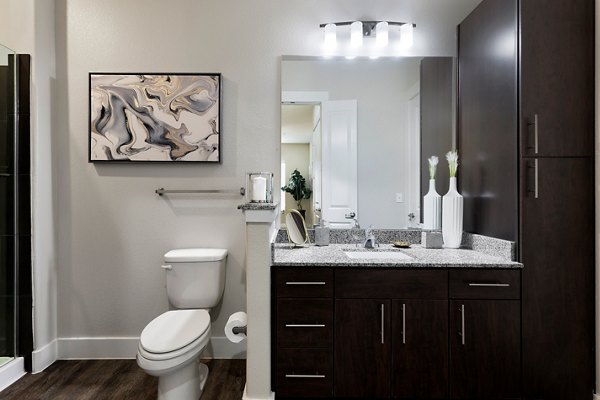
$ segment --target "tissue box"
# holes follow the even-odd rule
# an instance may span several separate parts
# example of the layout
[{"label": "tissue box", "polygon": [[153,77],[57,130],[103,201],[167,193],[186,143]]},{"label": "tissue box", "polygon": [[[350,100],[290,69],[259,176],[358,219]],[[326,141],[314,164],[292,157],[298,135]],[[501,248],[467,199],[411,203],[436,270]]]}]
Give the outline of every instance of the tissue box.
[{"label": "tissue box", "polygon": [[421,243],[424,248],[433,249],[441,249],[443,246],[443,242],[442,233],[438,231],[423,231],[421,237]]}]

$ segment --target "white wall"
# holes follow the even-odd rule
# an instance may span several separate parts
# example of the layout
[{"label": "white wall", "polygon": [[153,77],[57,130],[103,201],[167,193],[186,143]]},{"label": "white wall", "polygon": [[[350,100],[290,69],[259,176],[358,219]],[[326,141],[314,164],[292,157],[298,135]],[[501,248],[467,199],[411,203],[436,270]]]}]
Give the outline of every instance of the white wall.
[{"label": "white wall", "polygon": [[[453,55],[455,46],[454,27],[479,0],[427,1],[392,0],[366,1],[304,0],[260,0],[248,1],[226,0],[134,0],[124,1],[56,0],[55,20],[51,0],[0,0],[0,42],[18,51],[33,54],[34,67],[34,205],[35,348],[52,350],[58,316],[58,335],[64,345],[63,358],[83,355],[69,338],[118,338],[107,342],[109,347],[121,337],[136,337],[147,322],[167,308],[163,276],[158,267],[164,252],[170,248],[188,246],[228,247],[230,254],[224,303],[215,313],[213,336],[220,336],[229,313],[245,308],[244,229],[242,214],[235,209],[240,199],[228,197],[177,196],[163,199],[152,194],[155,187],[180,188],[233,188],[241,185],[245,171],[265,170],[279,172],[279,58],[281,54],[317,55],[321,53],[319,23],[360,18],[414,21],[418,25],[412,55]],[[223,165],[96,165],[87,163],[88,75],[89,71],[154,72],[222,72],[224,78],[223,105]],[[133,341],[126,341],[125,349],[117,350],[100,345],[85,356],[115,355],[120,352],[131,355]],[[228,355],[244,350],[240,347],[213,348],[216,353]],[[53,21],[56,27],[56,80],[53,75]],[[55,240],[58,246],[58,264],[54,252]],[[54,305],[58,281],[58,307]]]},{"label": "white wall", "polygon": [[[418,83],[420,58],[402,58],[398,59],[364,60],[286,60],[282,61],[282,91],[318,91],[329,92],[329,100],[357,100],[358,108],[358,207],[357,214],[359,222],[364,228],[373,225],[378,228],[398,229],[406,227],[408,210],[408,197],[410,179],[408,121],[408,91]],[[405,202],[396,204],[395,195],[399,192],[404,193]]]},{"label": "white wall", "polygon": [[48,349],[48,351],[34,353],[33,364],[34,371],[41,370],[54,360],[55,354],[51,349],[57,334],[56,317],[57,313],[56,254],[56,240],[54,214],[54,177],[52,159],[53,145],[52,141],[54,117],[52,105],[55,79],[54,2],[46,0],[0,0],[0,42],[19,53],[32,54],[31,124],[32,196],[32,228],[33,232],[32,245],[32,257],[34,296],[34,350]]}]

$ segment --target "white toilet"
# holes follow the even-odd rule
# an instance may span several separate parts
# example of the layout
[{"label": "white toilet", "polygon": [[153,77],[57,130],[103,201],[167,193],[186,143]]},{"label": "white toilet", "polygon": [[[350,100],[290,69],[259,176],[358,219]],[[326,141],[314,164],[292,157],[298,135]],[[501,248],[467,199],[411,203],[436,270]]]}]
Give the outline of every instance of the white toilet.
[{"label": "white toilet", "polygon": [[167,252],[164,257],[165,263],[162,268],[166,270],[167,293],[170,304],[177,309],[166,312],[157,317],[146,326],[141,334],[137,356],[137,363],[146,373],[159,377],[158,400],[198,400],[208,376],[208,367],[199,362],[199,357],[210,339],[211,323],[208,311],[220,301],[224,290],[227,249],[197,249],[178,249]]}]

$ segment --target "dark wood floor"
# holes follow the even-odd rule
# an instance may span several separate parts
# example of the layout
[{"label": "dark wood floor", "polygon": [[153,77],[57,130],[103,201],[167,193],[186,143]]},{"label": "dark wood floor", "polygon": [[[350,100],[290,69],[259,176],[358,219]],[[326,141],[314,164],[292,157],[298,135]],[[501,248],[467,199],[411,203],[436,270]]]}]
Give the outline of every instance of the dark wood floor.
[{"label": "dark wood floor", "polygon": [[[33,375],[28,374],[0,393],[0,399],[5,400],[112,400],[144,400],[155,399],[157,395],[157,378],[147,375],[139,368],[134,360],[83,360],[79,361],[58,361],[41,373]],[[201,400],[241,400],[245,382],[245,360],[204,360],[211,370]]]}]

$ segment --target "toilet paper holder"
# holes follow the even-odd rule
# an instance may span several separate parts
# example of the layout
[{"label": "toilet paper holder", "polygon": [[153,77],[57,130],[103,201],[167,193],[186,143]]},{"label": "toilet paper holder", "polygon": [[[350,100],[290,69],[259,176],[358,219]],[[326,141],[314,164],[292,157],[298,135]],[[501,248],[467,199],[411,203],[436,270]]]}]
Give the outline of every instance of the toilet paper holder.
[{"label": "toilet paper holder", "polygon": [[239,333],[247,334],[247,327],[245,326],[241,326],[243,327],[233,327],[232,330],[234,334],[241,334]]}]

